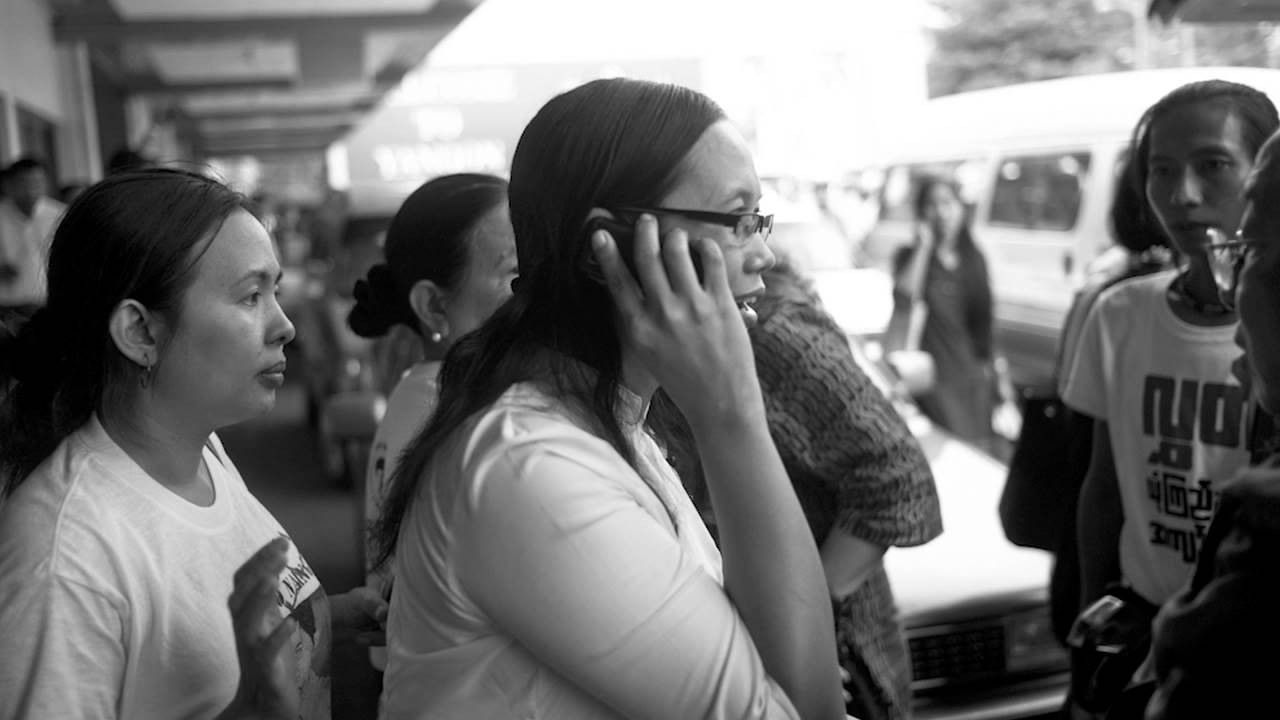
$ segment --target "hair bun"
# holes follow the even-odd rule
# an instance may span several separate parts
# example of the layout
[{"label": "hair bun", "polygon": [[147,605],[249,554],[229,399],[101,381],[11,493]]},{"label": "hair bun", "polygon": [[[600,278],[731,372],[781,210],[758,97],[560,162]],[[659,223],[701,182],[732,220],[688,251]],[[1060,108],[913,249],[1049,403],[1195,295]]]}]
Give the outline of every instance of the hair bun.
[{"label": "hair bun", "polygon": [[404,324],[415,328],[416,318],[409,306],[406,291],[400,291],[389,267],[383,262],[370,267],[366,278],[358,280],[353,289],[354,305],[348,317],[348,325],[360,336],[370,338],[384,336],[395,324]]}]

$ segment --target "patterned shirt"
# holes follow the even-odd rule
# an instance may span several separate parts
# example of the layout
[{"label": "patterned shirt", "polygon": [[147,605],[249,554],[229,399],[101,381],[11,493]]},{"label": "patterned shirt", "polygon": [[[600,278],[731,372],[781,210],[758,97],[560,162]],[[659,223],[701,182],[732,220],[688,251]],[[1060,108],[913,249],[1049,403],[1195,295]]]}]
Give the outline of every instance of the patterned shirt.
[{"label": "patterned shirt", "polygon": [[[822,544],[834,526],[869,543],[885,546],[921,545],[942,533],[941,510],[931,470],[922,449],[892,405],[856,363],[843,331],[815,300],[769,294],[758,304],[760,323],[750,332],[770,429],[818,545]],[[866,581],[838,604],[836,621],[841,652],[854,651],[869,671],[880,694],[884,712],[894,718],[910,717],[910,663],[889,581],[882,563],[878,563]],[[776,281],[765,278],[772,291]]]}]

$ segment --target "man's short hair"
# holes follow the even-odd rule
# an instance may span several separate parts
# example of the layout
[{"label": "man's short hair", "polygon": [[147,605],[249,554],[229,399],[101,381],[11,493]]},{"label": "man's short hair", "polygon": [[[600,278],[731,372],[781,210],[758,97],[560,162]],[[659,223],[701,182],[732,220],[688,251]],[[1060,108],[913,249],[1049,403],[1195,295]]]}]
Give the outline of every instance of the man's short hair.
[{"label": "man's short hair", "polygon": [[42,171],[46,170],[46,164],[41,160],[33,156],[24,156],[11,163],[4,173],[5,177],[12,177],[22,172],[37,171]]}]

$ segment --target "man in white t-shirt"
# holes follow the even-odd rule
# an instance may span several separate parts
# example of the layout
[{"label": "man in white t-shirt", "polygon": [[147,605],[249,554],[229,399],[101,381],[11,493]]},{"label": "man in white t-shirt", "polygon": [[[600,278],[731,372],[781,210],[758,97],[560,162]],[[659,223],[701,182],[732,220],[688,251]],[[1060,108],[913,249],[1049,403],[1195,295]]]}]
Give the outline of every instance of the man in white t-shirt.
[{"label": "man in white t-shirt", "polygon": [[[1119,540],[1119,560],[1122,579],[1147,600],[1159,604],[1179,590],[1194,569],[1199,547],[1218,502],[1217,487],[1248,462],[1246,394],[1229,369],[1238,352],[1232,342],[1236,323],[1207,326],[1190,324],[1173,313],[1165,294],[1178,271],[1174,270],[1125,281],[1104,292],[1088,315],[1064,390],[1065,404],[1098,420],[1114,461],[1115,483],[1123,516]],[[1081,505],[1081,514],[1105,510]]]}]

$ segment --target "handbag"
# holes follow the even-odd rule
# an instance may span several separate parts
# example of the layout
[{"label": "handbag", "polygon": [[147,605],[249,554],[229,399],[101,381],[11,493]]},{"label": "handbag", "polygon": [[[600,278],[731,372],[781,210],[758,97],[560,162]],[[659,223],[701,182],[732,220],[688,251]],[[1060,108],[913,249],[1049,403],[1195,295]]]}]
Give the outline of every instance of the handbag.
[{"label": "handbag", "polygon": [[1001,523],[1007,539],[1016,545],[1058,552],[1064,534],[1073,531],[1076,501],[1088,467],[1091,452],[1093,420],[1069,409],[1054,392],[1023,394],[1022,425],[1010,461],[1008,473],[998,506]]},{"label": "handbag", "polygon": [[[1016,545],[1041,549],[1056,553],[1066,550],[1074,553],[1074,543],[1066,534],[1074,532],[1076,501],[1091,459],[1093,420],[1066,407],[1054,389],[1023,393],[1023,420],[1010,462],[1008,474],[999,505],[1000,518],[1007,538]],[[1096,275],[1074,298],[1063,326],[1053,375],[1055,384],[1069,366],[1089,311],[1103,291],[1122,280],[1155,272],[1166,267],[1163,262],[1140,256],[1129,258],[1125,264]]]}]

